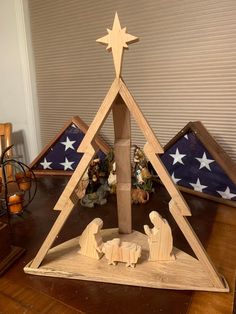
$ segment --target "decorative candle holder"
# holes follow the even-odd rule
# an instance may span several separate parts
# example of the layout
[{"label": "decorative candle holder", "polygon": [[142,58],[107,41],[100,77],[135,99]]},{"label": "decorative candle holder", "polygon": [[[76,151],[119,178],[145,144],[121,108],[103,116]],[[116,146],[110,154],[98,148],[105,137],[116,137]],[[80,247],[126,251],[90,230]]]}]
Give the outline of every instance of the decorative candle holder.
[{"label": "decorative candle holder", "polygon": [[15,175],[16,181],[20,190],[22,191],[26,191],[30,190],[31,186],[32,174],[30,171],[25,171],[27,172],[21,171],[23,172],[17,172]]},{"label": "decorative candle holder", "polygon": [[[12,146],[7,147],[1,155],[0,165],[2,169],[2,185],[0,181],[0,189],[3,215],[7,210],[9,222],[11,214],[22,214],[25,207],[29,205],[33,199],[36,193],[37,187],[36,177],[33,172],[28,166],[23,163],[13,159],[8,158],[6,153]],[[7,167],[12,167],[13,169],[12,173],[15,175],[7,178],[6,171]]]},{"label": "decorative candle holder", "polygon": [[19,193],[13,193],[9,195],[8,194],[7,203],[8,201],[7,205],[9,210],[11,214],[18,214],[22,213],[23,209],[24,195],[22,192],[17,192]]}]

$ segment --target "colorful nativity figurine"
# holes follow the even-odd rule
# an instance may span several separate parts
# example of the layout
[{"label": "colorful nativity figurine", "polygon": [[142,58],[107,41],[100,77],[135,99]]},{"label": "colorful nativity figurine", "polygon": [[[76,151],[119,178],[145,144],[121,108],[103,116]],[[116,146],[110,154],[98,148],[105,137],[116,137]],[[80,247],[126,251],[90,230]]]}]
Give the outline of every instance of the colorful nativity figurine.
[{"label": "colorful nativity figurine", "polygon": [[91,162],[89,166],[88,171],[89,184],[87,188],[86,194],[95,192],[99,187],[101,185],[100,182],[100,159],[98,158],[94,158]]},{"label": "colorful nativity figurine", "polygon": [[144,185],[147,180],[151,179],[151,175],[148,169],[148,163],[145,155],[141,149],[141,148],[136,145],[135,144],[134,155],[134,159],[133,157],[134,165],[134,175],[136,179],[136,184],[141,186]]},{"label": "colorful nativity figurine", "polygon": [[[149,192],[153,192],[152,183],[152,177],[148,169],[148,163],[145,155],[141,149],[141,148],[136,145],[135,144],[133,162],[134,163],[133,170],[134,180],[133,184],[135,187],[132,191],[132,197],[133,203],[146,203],[149,199]],[[140,194],[145,201],[139,202],[135,197],[136,195],[140,196]]]},{"label": "colorful nativity figurine", "polygon": [[89,166],[87,171],[88,177],[88,184],[86,190],[86,192],[80,200],[80,203],[82,206],[91,208],[95,206],[96,204],[99,205],[103,205],[107,203],[107,195],[109,191],[110,193],[110,188],[108,185],[107,181],[104,176],[104,172],[101,169],[101,162],[99,158],[94,158],[96,159],[93,159]]},{"label": "colorful nativity figurine", "polygon": [[158,212],[154,211],[152,211],[149,215],[149,217],[154,227],[150,229],[148,225],[144,225],[144,230],[148,238],[149,250],[149,261],[166,261],[175,260],[175,256],[172,252],[173,248],[173,241],[171,229],[168,223]]},{"label": "colorful nativity figurine", "polygon": [[103,205],[107,203],[107,195],[110,191],[110,188],[106,180],[104,183],[100,185],[98,189],[94,192],[83,195],[85,196],[80,200],[80,204],[85,207],[93,208],[96,205]]}]

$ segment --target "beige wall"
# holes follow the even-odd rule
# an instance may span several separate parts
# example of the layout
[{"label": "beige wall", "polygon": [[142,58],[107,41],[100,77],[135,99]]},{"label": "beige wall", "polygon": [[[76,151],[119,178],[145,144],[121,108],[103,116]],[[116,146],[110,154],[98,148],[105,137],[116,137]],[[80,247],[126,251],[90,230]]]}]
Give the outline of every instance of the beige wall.
[{"label": "beige wall", "polygon": [[[145,1],[129,0],[85,1],[69,0],[65,1],[37,0],[29,0],[32,24],[32,29],[37,76],[42,139],[45,145],[70,117],[77,114],[86,122],[90,124],[114,77],[112,58],[106,51],[104,47],[96,43],[96,39],[106,34],[106,28],[111,28],[115,12],[118,11],[122,26],[127,26],[127,31],[140,38],[140,42],[130,45],[129,51],[125,52],[122,76],[163,145],[190,121],[200,120],[235,161],[236,159],[236,88],[236,0],[153,0]],[[102,130],[102,134],[108,142],[112,143],[113,129],[110,118]],[[135,144],[142,145],[144,141],[140,132],[134,126],[133,131]]]},{"label": "beige wall", "polygon": [[14,142],[17,155],[23,155],[23,160],[27,162],[33,159],[39,150],[37,141],[35,140],[36,136],[36,128],[34,120],[32,99],[31,90],[31,79],[29,76],[29,63],[26,42],[26,37],[22,1],[20,0],[1,0],[0,3],[0,73],[0,122],[11,122],[13,125],[13,142]]}]

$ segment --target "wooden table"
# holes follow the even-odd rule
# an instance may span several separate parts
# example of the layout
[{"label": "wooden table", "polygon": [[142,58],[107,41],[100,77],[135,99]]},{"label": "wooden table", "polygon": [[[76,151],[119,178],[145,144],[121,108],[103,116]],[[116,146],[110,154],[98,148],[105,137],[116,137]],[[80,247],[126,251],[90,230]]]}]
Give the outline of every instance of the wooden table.
[{"label": "wooden table", "polygon": [[[120,313],[212,313],[232,313],[234,299],[236,260],[236,210],[232,208],[185,194],[186,200],[192,210],[192,216],[189,220],[194,229],[220,273],[224,275],[229,284],[231,293],[217,293],[167,290],[155,289],[82,281],[28,275],[23,272],[23,267],[35,256],[43,241],[59,213],[52,209],[67,182],[68,177],[40,177],[38,184],[38,192],[33,202],[24,212],[22,216],[12,216],[11,220],[13,244],[26,248],[26,252],[0,279],[0,313]],[[117,227],[116,200],[114,196],[109,196],[109,202],[105,205],[90,209],[77,206],[66,223],[55,244],[58,244],[80,234],[88,223],[95,217],[101,217],[104,223],[104,228]],[[188,253],[192,253],[190,248],[168,211],[168,205],[169,197],[163,186],[158,186],[147,205],[133,205],[133,228],[141,232],[144,224],[150,224],[148,215],[151,210],[158,210],[170,223],[174,238],[174,245]],[[7,217],[0,217],[1,221],[6,221]]]}]

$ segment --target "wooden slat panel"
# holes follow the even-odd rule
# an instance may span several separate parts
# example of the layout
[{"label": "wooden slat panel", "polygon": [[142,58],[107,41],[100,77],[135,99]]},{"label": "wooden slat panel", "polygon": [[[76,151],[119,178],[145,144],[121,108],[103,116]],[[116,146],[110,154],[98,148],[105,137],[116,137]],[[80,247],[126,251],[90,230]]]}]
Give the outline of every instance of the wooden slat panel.
[{"label": "wooden slat panel", "polygon": [[[106,28],[111,28],[115,11],[118,11],[122,27],[127,26],[128,32],[139,37],[141,41],[133,45],[125,52],[122,76],[162,144],[166,143],[185,125],[190,121],[200,120],[235,161],[236,159],[236,140],[234,135],[236,131],[236,93],[235,89],[236,77],[236,0],[202,0],[194,1],[168,0],[130,1],[116,0],[95,2],[91,0],[81,2],[76,0],[52,1],[29,0],[34,51],[35,57],[41,126],[41,136],[45,145],[67,120],[75,115],[79,115],[86,123],[90,124],[104,97],[115,75],[112,58],[95,40],[106,34]],[[112,145],[113,139],[112,119],[104,124],[102,135]],[[142,133],[133,125],[134,143],[143,146],[144,142]]]}]

